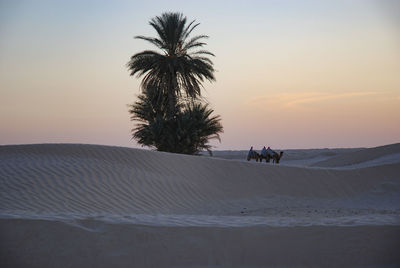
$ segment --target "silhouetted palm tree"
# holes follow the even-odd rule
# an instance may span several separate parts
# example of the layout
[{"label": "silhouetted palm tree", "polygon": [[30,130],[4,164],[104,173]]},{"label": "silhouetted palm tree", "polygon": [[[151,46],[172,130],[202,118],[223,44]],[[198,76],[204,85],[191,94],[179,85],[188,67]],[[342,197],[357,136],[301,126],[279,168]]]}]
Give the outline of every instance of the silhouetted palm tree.
[{"label": "silhouetted palm tree", "polygon": [[202,104],[198,102],[177,103],[176,112],[174,118],[167,118],[166,114],[159,111],[159,105],[155,105],[150,94],[141,94],[137,102],[130,106],[131,120],[140,121],[132,131],[134,138],[141,144],[155,148],[160,151],[189,154],[196,154],[203,150],[210,151],[211,146],[207,143],[211,139],[216,139],[220,140],[219,133],[223,132],[223,128],[220,122],[220,116],[211,116],[213,110],[209,108],[207,104]]},{"label": "silhouetted palm tree", "polygon": [[189,102],[184,107],[182,111],[178,114],[177,118],[179,134],[179,144],[182,150],[182,153],[189,154],[196,154],[203,150],[207,150],[211,155],[211,146],[207,142],[212,139],[217,139],[221,142],[219,133],[223,132],[223,128],[220,122],[221,120],[219,115],[215,116],[210,116],[214,111],[208,107],[208,104],[204,104],[197,102]]},{"label": "silhouetted palm tree", "polygon": [[141,85],[143,91],[150,90],[156,90],[157,94],[154,98],[159,101],[163,98],[169,104],[165,107],[169,118],[173,117],[176,109],[179,97],[183,94],[191,99],[195,99],[201,95],[201,83],[206,79],[210,81],[215,81],[213,73],[214,71],[212,61],[206,56],[214,56],[212,53],[201,49],[206,44],[201,40],[209,37],[205,35],[201,35],[189,38],[190,34],[200,24],[193,21],[187,24],[187,19],[180,13],[165,13],[150,20],[150,25],[156,30],[158,37],[154,37],[137,36],[134,38],[145,40],[154,45],[161,50],[161,53],[156,51],[148,50],[133,55],[127,65],[130,71],[130,75],[144,76]]}]

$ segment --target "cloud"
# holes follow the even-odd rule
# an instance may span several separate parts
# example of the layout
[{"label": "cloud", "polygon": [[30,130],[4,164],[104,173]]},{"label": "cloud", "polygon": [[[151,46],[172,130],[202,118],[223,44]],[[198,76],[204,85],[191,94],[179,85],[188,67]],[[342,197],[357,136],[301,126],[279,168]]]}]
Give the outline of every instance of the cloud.
[{"label": "cloud", "polygon": [[339,99],[344,99],[356,97],[360,97],[374,95],[378,94],[378,92],[349,92],[351,93],[331,94],[317,94],[309,96],[296,98],[292,100],[285,103],[284,106],[289,107],[290,107],[305,103],[311,103],[324,101],[328,100]]},{"label": "cloud", "polygon": [[259,108],[263,107],[276,106],[288,108],[292,108],[300,106],[302,104],[316,103],[331,100],[345,99],[357,97],[361,97],[375,95],[379,94],[379,92],[373,91],[369,91],[365,92],[358,92],[336,93],[327,93],[313,92],[291,93],[282,93],[269,95],[265,95],[254,97],[246,101],[245,105]]}]

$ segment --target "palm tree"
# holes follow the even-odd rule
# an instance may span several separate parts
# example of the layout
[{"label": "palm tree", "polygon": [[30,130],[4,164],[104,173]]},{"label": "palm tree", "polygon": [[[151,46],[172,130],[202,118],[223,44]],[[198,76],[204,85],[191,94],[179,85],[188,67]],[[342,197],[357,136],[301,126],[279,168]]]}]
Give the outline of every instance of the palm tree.
[{"label": "palm tree", "polygon": [[215,111],[208,107],[208,104],[203,104],[199,102],[188,102],[183,108],[177,117],[179,136],[179,144],[183,154],[196,154],[203,150],[207,150],[211,155],[211,146],[207,142],[212,139],[217,139],[221,142],[219,133],[223,132],[223,128],[220,122],[221,120],[219,115],[215,116],[210,115]]},{"label": "palm tree", "polygon": [[150,25],[156,30],[158,37],[153,37],[137,36],[134,38],[145,40],[156,46],[162,53],[151,50],[147,50],[133,55],[127,65],[131,76],[136,75],[143,78],[141,85],[143,92],[150,90],[154,90],[158,93],[154,98],[158,101],[165,100],[169,104],[165,107],[169,119],[173,117],[176,111],[178,100],[183,94],[193,100],[201,96],[201,85],[204,80],[215,81],[213,63],[207,56],[214,56],[211,52],[201,49],[206,44],[201,40],[209,36],[201,35],[189,38],[190,34],[200,24],[193,21],[187,24],[187,18],[180,13],[163,13],[161,16],[157,16],[149,21]]},{"label": "palm tree", "polygon": [[160,151],[189,154],[196,154],[203,150],[210,151],[211,146],[207,142],[212,139],[220,140],[219,133],[223,132],[223,128],[220,122],[220,116],[211,116],[213,110],[209,108],[207,104],[203,104],[194,101],[177,104],[176,111],[174,118],[168,118],[165,113],[159,111],[159,105],[155,105],[151,94],[141,94],[138,101],[130,106],[131,119],[139,122],[133,130],[132,128],[133,136],[140,144],[155,148]]}]

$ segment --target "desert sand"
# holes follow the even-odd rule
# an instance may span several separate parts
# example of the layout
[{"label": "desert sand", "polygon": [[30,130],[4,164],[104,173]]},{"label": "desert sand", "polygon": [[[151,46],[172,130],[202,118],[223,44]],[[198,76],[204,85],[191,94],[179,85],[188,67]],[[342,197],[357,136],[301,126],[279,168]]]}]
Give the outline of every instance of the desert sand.
[{"label": "desert sand", "polygon": [[300,150],[286,150],[280,165],[244,161],[247,151],[216,151],[214,157],[182,155],[118,147],[75,144],[0,145],[0,267],[277,267],[399,267],[400,260],[400,143],[373,148]]}]

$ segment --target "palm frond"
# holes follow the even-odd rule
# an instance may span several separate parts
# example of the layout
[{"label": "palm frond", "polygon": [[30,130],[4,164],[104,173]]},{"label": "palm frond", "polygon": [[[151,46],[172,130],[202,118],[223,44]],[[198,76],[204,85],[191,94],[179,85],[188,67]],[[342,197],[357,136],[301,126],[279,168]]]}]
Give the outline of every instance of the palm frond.
[{"label": "palm frond", "polygon": [[215,57],[216,56],[212,53],[208,51],[204,50],[201,50],[197,51],[189,53],[189,55],[199,55],[203,54],[213,56]]},{"label": "palm frond", "polygon": [[185,31],[184,39],[187,39],[189,35],[190,35],[192,31],[200,25],[200,23],[198,23],[194,25],[191,28],[191,26],[195,21],[195,20],[191,22],[187,27]]},{"label": "palm frond", "polygon": [[156,38],[141,36],[136,36],[133,38],[138,39],[139,39],[147,41],[156,46],[160,48],[160,49],[164,49],[165,48],[165,44],[160,40]]},{"label": "palm frond", "polygon": [[[209,38],[209,36],[205,35],[198,35],[200,36],[196,36],[190,39],[189,41],[185,42],[185,46],[184,44],[183,49],[188,50],[193,47],[192,46],[192,45],[200,42],[197,42],[201,39],[205,38]],[[201,42],[202,45],[204,45],[207,43],[203,43]]]}]

